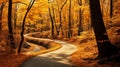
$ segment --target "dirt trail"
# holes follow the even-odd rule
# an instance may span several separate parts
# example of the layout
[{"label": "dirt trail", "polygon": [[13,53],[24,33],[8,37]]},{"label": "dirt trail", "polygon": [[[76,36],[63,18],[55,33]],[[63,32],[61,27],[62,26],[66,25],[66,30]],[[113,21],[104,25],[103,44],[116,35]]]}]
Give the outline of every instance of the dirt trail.
[{"label": "dirt trail", "polygon": [[[70,59],[70,55],[77,50],[77,47],[71,44],[67,43],[63,41],[55,40],[48,39],[36,38],[27,36],[30,34],[28,34],[26,34],[25,37],[34,39],[41,40],[53,41],[61,44],[62,46],[60,49],[47,53],[40,55],[37,56],[30,59],[26,61],[22,64],[21,63],[21,67],[70,67],[71,66]],[[36,33],[31,33],[31,34],[35,34]]]}]

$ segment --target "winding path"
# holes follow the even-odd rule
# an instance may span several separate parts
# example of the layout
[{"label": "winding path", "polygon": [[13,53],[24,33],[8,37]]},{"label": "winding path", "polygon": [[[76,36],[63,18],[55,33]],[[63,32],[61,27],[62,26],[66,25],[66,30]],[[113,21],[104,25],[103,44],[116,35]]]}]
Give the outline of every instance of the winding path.
[{"label": "winding path", "polygon": [[[67,43],[63,41],[55,40],[48,39],[36,38],[28,36],[30,34],[26,34],[25,37],[33,39],[42,40],[53,41],[61,44],[62,46],[60,49],[47,53],[40,55],[39,55],[28,60],[21,64],[21,67],[70,67],[71,66],[70,59],[70,55],[77,50],[77,47],[71,44]],[[32,34],[36,34],[34,33],[29,33]]]}]

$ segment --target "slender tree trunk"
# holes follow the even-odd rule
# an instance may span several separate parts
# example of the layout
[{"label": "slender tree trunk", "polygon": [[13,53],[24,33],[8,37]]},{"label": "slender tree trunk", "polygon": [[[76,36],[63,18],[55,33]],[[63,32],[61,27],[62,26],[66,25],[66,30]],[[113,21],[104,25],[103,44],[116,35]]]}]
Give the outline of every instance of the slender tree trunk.
[{"label": "slender tree trunk", "polygon": [[55,15],[55,11],[52,5],[52,9],[53,15],[54,26],[56,30],[57,35],[59,35],[59,31],[57,27],[56,21],[55,18],[56,20]]},{"label": "slender tree trunk", "polygon": [[24,40],[24,36],[25,24],[26,19],[27,15],[32,7],[35,1],[36,0],[31,0],[28,7],[27,11],[24,17],[22,26],[22,30],[20,36],[21,34],[21,40],[19,45],[18,52],[19,54],[21,52],[21,48]]},{"label": "slender tree trunk", "polygon": [[16,27],[17,15],[16,15],[14,19],[14,29],[16,29]]},{"label": "slender tree trunk", "polygon": [[69,5],[69,19],[68,23],[69,21],[68,26],[68,37],[70,40],[71,34],[71,0],[70,0]]},{"label": "slender tree trunk", "polygon": [[118,49],[112,45],[108,38],[108,37],[105,26],[104,25],[104,24],[101,11],[100,7],[100,3],[99,0],[88,0],[90,1],[90,5],[91,17],[91,22],[94,29],[96,40],[98,48],[99,53],[98,58],[103,58],[108,57],[114,54],[118,51]]},{"label": "slender tree trunk", "polygon": [[10,42],[11,48],[16,48],[13,35],[12,22],[12,0],[9,0],[8,11],[8,23],[9,35]]},{"label": "slender tree trunk", "polygon": [[[57,35],[62,34],[63,36],[62,25],[62,11],[64,7],[68,0],[65,0],[61,7],[59,9],[59,5],[58,7],[59,11],[60,23],[60,24],[57,31]],[[58,6],[58,3],[57,4]],[[61,33],[60,34],[60,32],[61,32]]]},{"label": "slender tree trunk", "polygon": [[14,15],[14,29],[16,29],[16,27],[17,15],[18,5],[16,4]]},{"label": "slender tree trunk", "polygon": [[54,33],[54,21],[51,13],[50,6],[49,9],[49,13],[51,21],[52,28],[51,29],[51,34],[53,37]]},{"label": "slender tree trunk", "polygon": [[79,12],[79,19],[78,32],[78,36],[80,36],[82,31],[83,31],[82,24],[82,11],[80,7]]},{"label": "slender tree trunk", "polygon": [[62,10],[59,11],[60,17],[60,23],[59,30],[61,31],[60,35],[62,32]]},{"label": "slender tree trunk", "polygon": [[81,8],[82,6],[82,0],[78,0],[78,3],[80,7],[79,10],[79,19],[78,32],[78,36],[80,36],[82,31],[82,14],[83,12]]},{"label": "slender tree trunk", "polygon": [[59,13],[60,20],[60,24],[57,31],[57,35],[61,34],[59,33],[62,32],[62,10],[60,10]]}]

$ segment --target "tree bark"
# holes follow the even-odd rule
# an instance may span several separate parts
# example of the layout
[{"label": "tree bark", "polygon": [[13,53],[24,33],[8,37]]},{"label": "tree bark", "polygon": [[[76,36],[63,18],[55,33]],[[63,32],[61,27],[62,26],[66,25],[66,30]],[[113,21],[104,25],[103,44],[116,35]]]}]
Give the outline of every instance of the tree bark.
[{"label": "tree bark", "polygon": [[68,28],[68,37],[70,40],[71,36],[71,0],[70,0],[69,5],[69,15]]},{"label": "tree bark", "polygon": [[82,31],[83,31],[82,24],[82,11],[80,7],[79,12],[79,19],[78,32],[78,36],[80,36]]},{"label": "tree bark", "polygon": [[55,18],[56,18],[55,15],[55,11],[52,5],[53,18],[54,24],[56,31],[57,35],[59,35],[59,30],[58,30]]},{"label": "tree bark", "polygon": [[110,18],[112,18],[113,12],[113,0],[110,0]]},{"label": "tree bark", "polygon": [[14,40],[13,32],[12,25],[12,0],[9,0],[8,11],[8,24],[9,36],[11,48],[15,48],[14,49],[16,48]]},{"label": "tree bark", "polygon": [[105,26],[104,25],[104,24],[101,11],[100,7],[100,3],[99,0],[89,0],[90,4],[91,18],[91,22],[94,29],[94,31],[95,35],[98,48],[99,53],[98,58],[102,58],[109,57],[117,52],[118,52],[118,48],[117,48],[111,44],[110,39],[109,41],[108,37]]},{"label": "tree bark", "polygon": [[51,13],[50,6],[49,8],[49,13],[51,21],[51,25],[52,25],[51,30],[51,34],[53,37],[54,33],[54,21]]},{"label": "tree bark", "polygon": [[79,19],[78,32],[78,36],[80,36],[82,31],[83,31],[82,24],[82,14],[83,12],[81,8],[82,6],[82,1],[80,0],[78,0],[78,3],[80,7],[79,10]]}]

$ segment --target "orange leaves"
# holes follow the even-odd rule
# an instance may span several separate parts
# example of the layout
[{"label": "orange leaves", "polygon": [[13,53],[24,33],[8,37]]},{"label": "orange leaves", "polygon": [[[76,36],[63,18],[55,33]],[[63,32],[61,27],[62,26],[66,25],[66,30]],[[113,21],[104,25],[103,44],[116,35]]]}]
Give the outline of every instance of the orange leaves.
[{"label": "orange leaves", "polygon": [[7,1],[8,0],[0,0],[0,3]]}]

